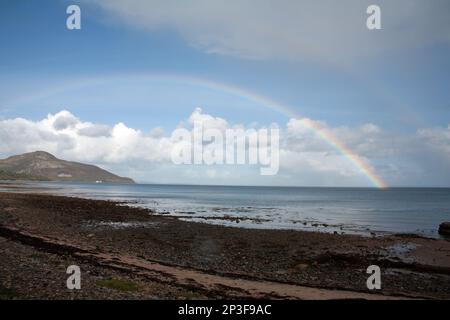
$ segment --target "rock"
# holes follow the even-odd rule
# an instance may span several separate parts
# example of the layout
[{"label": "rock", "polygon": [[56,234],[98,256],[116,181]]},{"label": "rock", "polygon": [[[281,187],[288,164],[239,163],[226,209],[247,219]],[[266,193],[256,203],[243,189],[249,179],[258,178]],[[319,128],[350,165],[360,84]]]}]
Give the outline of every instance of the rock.
[{"label": "rock", "polygon": [[449,235],[450,237],[450,222],[444,222],[440,224],[439,229],[439,234],[444,235]]}]

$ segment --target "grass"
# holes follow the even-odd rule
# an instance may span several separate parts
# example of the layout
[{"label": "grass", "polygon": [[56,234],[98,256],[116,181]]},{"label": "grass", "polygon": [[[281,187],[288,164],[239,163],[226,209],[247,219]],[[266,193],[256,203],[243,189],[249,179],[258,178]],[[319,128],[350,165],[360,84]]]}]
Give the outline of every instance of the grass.
[{"label": "grass", "polygon": [[0,300],[7,300],[12,299],[16,297],[17,297],[17,293],[12,289],[8,288],[6,288],[0,285]]},{"label": "grass", "polygon": [[191,292],[187,292],[182,295],[183,298],[189,300],[196,300],[205,299],[205,296],[201,294],[196,292],[190,291]]},{"label": "grass", "polygon": [[4,170],[0,170],[0,180],[39,180],[39,178],[24,174],[18,174],[13,172],[9,172]]},{"label": "grass", "polygon": [[44,257],[46,256],[41,253],[32,253],[30,257],[33,259],[39,259]]},{"label": "grass", "polygon": [[137,284],[129,281],[118,279],[112,278],[114,279],[102,280],[97,281],[97,285],[104,287],[121,291],[137,291],[139,288]]}]

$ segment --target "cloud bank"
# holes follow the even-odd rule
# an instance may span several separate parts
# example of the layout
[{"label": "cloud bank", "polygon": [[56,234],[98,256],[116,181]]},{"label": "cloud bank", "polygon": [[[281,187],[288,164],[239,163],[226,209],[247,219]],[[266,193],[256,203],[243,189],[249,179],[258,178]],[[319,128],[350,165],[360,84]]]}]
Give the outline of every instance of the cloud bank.
[{"label": "cloud bank", "polygon": [[[271,177],[261,177],[257,169],[250,166],[214,166],[199,165],[195,166],[175,165],[171,163],[171,150],[177,142],[171,138],[171,133],[165,133],[159,128],[153,128],[146,132],[118,123],[113,126],[83,121],[68,111],[54,113],[39,121],[33,121],[21,118],[0,120],[0,157],[6,157],[11,155],[40,150],[44,150],[64,159],[96,164],[120,174],[127,175],[141,182],[176,183],[240,184],[338,186],[370,186],[370,182],[348,159],[296,119],[291,119],[281,128],[280,155],[280,170],[278,175]],[[390,185],[421,186],[449,186],[450,176],[450,127],[422,128],[411,134],[401,134],[388,132],[373,124],[367,124],[357,127],[330,127],[326,123],[308,119],[317,125],[324,127],[373,167],[378,174]],[[221,130],[238,127],[247,128],[242,124],[230,124],[227,120],[204,113],[201,109],[197,108],[184,123],[190,131],[194,122],[201,121],[205,128],[215,128]]]},{"label": "cloud bank", "polygon": [[314,60],[322,62],[352,61],[354,59],[399,51],[404,54],[413,49],[429,45],[450,42],[450,3],[446,0],[425,1],[421,0],[380,0],[375,3],[381,7],[382,17],[382,30],[373,32],[366,29],[367,9],[374,1],[366,0],[325,0],[321,1],[309,0],[260,0],[220,1],[197,0],[182,2],[159,0],[107,0],[97,0],[96,4],[108,13],[129,25],[149,32],[166,31],[177,33],[192,46],[209,53],[254,59],[305,60]]}]

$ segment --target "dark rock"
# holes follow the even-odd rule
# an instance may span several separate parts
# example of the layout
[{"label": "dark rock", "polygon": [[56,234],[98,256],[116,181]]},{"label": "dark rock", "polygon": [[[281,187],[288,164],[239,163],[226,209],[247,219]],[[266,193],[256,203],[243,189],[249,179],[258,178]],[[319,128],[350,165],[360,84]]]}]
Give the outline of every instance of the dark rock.
[{"label": "dark rock", "polygon": [[449,235],[450,237],[450,222],[444,222],[440,224],[439,229],[439,234],[444,235]]}]

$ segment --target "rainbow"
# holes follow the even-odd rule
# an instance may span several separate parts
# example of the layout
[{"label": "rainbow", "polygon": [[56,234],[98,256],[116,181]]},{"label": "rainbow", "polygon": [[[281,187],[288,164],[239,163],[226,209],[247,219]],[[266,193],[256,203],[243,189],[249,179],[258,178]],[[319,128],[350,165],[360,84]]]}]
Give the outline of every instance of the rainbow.
[{"label": "rainbow", "polygon": [[300,116],[294,109],[247,90],[227,84],[196,78],[180,76],[170,76],[164,75],[158,79],[161,80],[175,81],[208,88],[225,92],[250,100],[270,109],[280,112],[289,117],[300,120],[303,125],[317,134],[322,139],[342,154],[370,180],[372,184],[378,188],[384,189],[388,187],[385,182],[379,177],[371,166],[348,147],[343,142],[339,140],[327,129],[320,126],[315,122]]},{"label": "rainbow", "polygon": [[[220,92],[236,96],[258,104],[264,107],[283,114],[290,118],[300,119],[302,125],[311,130],[318,136],[343,155],[363,174],[364,174],[375,187],[383,189],[387,187],[386,183],[378,176],[373,168],[363,159],[355,153],[341,141],[334,136],[329,130],[321,126],[317,123],[301,116],[293,108],[277,102],[263,96],[242,88],[228,84],[195,77],[167,74],[134,74],[132,75],[118,75],[80,79],[76,81],[69,82],[59,86],[53,87],[48,90],[40,91],[38,95],[25,97],[27,101],[42,98],[60,92],[77,88],[103,84],[108,82],[127,81],[151,81],[175,83],[200,87],[210,90],[216,90]],[[23,99],[20,103],[24,103]]]}]

